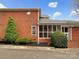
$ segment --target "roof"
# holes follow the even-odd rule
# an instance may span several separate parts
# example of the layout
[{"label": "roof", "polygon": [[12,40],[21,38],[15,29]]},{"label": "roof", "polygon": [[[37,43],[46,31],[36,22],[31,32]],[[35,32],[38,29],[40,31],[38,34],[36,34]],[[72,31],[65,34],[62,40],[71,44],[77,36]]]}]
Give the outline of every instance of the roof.
[{"label": "roof", "polygon": [[47,19],[40,19],[39,24],[60,24],[65,25],[63,24],[67,25],[78,26],[79,28],[79,21],[75,21],[63,20],[59,20]]},{"label": "roof", "polygon": [[41,15],[41,17],[50,17],[47,15]]},{"label": "roof", "polygon": [[41,9],[39,8],[1,8],[0,11],[39,11]]}]

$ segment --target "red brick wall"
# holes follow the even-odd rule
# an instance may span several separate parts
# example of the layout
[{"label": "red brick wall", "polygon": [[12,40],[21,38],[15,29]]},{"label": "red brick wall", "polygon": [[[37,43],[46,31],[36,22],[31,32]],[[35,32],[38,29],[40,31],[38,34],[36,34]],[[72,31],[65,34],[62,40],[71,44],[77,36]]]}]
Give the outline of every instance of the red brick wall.
[{"label": "red brick wall", "polygon": [[68,43],[68,47],[71,48],[79,48],[79,27],[73,27],[72,30],[72,41],[71,39]]},{"label": "red brick wall", "polygon": [[50,45],[50,39],[48,38],[39,38],[39,42],[42,43],[47,43],[45,44]]},{"label": "red brick wall", "polygon": [[16,23],[18,34],[19,32],[19,37],[26,37],[26,36],[31,38],[35,40],[37,39],[37,36],[32,36],[31,31],[31,27],[33,24],[36,25],[36,33],[38,29],[37,25],[38,27],[38,19],[39,15],[38,17],[38,11],[31,11],[31,14],[29,15],[27,15],[27,13],[22,11],[20,12],[21,11],[17,12],[16,11],[14,12],[10,12],[12,11],[7,12],[9,11],[3,11],[5,12],[0,12],[0,38],[3,38],[5,33],[6,28],[8,21],[8,17],[11,16],[13,17]]},{"label": "red brick wall", "polygon": [[39,42],[44,43],[42,42],[46,43],[49,43],[50,41],[50,39],[44,38],[39,38]]}]

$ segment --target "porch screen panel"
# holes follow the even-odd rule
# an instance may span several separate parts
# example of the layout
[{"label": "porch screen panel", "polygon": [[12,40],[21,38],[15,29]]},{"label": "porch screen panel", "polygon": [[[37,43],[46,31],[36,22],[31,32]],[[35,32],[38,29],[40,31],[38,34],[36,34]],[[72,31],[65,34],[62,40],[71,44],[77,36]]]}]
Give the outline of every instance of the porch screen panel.
[{"label": "porch screen panel", "polygon": [[39,25],[39,37],[43,37],[43,25]]},{"label": "porch screen panel", "polygon": [[69,31],[68,27],[62,27],[62,31],[67,37],[69,40]]},{"label": "porch screen panel", "polygon": [[51,33],[57,31],[61,31],[61,25],[39,25],[39,37],[48,38],[50,37]]},{"label": "porch screen panel", "polygon": [[39,28],[39,37],[46,38],[50,37],[50,35],[52,31],[52,25],[40,25]]}]

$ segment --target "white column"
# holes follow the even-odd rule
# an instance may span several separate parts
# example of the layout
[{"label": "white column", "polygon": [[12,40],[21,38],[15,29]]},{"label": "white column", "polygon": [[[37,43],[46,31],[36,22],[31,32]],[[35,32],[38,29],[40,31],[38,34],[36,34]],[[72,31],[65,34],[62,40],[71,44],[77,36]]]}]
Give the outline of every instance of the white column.
[{"label": "white column", "polygon": [[39,42],[39,23],[38,25],[38,40],[37,44],[41,44]]},{"label": "white column", "polygon": [[53,31],[53,24],[52,26],[52,33]]},{"label": "white column", "polygon": [[61,33],[62,31],[62,24],[61,26]]},{"label": "white column", "polygon": [[43,27],[43,39],[44,37],[44,26],[46,25],[42,25]]}]

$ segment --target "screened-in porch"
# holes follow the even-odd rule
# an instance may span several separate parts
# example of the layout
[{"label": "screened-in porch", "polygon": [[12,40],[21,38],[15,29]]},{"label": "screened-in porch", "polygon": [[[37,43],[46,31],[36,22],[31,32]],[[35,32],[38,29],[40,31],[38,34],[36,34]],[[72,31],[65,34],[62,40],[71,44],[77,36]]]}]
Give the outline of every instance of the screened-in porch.
[{"label": "screened-in porch", "polygon": [[68,39],[69,37],[69,27],[65,25],[39,25],[39,38],[50,38],[51,33],[56,31],[60,31],[67,35]]}]

